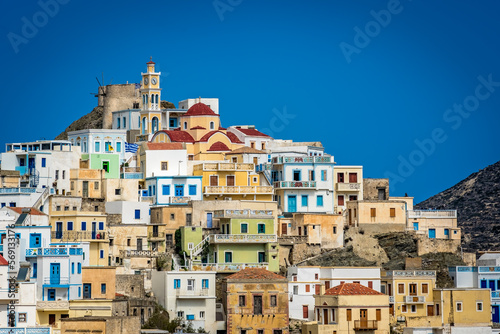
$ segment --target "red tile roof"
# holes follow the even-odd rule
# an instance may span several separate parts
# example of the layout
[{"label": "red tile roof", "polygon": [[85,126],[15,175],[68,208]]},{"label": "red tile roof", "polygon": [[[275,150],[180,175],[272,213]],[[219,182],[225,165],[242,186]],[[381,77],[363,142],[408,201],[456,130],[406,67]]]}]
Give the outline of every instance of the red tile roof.
[{"label": "red tile roof", "polygon": [[0,256],[0,264],[1,266],[6,265],[8,265],[8,261],[1,255]]},{"label": "red tile roof", "polygon": [[243,142],[239,140],[239,139],[235,134],[231,132],[227,132],[227,136],[228,136],[232,143],[243,143]]},{"label": "red tile roof", "polygon": [[207,128],[199,126],[195,126],[195,127],[189,129],[191,130],[200,129],[204,129],[204,130]]},{"label": "red tile roof", "polygon": [[199,102],[190,107],[186,113],[182,116],[208,116],[206,115],[215,116],[220,116],[210,109],[206,104]]},{"label": "red tile roof", "polygon": [[[36,209],[32,208],[30,208],[30,210],[29,214],[34,215],[47,215],[42,212]],[[24,213],[21,211],[25,208],[19,207],[11,207],[9,208],[19,214],[20,214]]]},{"label": "red tile roof", "polygon": [[147,145],[148,149],[151,150],[178,150],[183,149],[183,147],[182,143],[178,142],[172,143],[154,143],[148,142]]},{"label": "red tile roof", "polygon": [[187,142],[194,143],[195,141],[191,135],[187,132],[179,130],[162,130],[157,132],[158,133],[163,133],[167,134],[172,142]]},{"label": "red tile roof", "polygon": [[326,290],[325,295],[384,295],[377,291],[362,285],[358,283],[344,283]]},{"label": "red tile roof", "polygon": [[225,144],[219,141],[210,146],[212,147],[210,147],[208,150],[209,151],[231,151]]},{"label": "red tile roof", "polygon": [[208,141],[209,138],[214,134],[219,132],[223,134],[225,133],[218,131],[211,131],[207,133],[201,138],[200,138],[199,142],[204,142]]},{"label": "red tile roof", "polygon": [[246,135],[250,136],[261,137],[271,137],[255,129],[250,129],[236,128],[240,131]]},{"label": "red tile roof", "polygon": [[226,278],[228,280],[254,279],[257,280],[288,280],[284,277],[279,275],[262,268],[246,268],[236,273],[231,275]]},{"label": "red tile roof", "polygon": [[218,130],[227,130],[227,129],[220,126],[219,126]]}]

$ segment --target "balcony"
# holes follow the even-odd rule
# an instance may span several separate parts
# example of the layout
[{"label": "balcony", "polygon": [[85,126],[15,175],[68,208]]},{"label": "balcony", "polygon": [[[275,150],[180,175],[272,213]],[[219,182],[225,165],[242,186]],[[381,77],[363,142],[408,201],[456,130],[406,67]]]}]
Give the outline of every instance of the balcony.
[{"label": "balcony", "polygon": [[52,231],[51,234],[52,239],[58,239],[66,241],[84,241],[88,240],[97,241],[107,241],[107,234],[102,231],[97,232],[85,231]]},{"label": "balcony", "polygon": [[204,163],[193,166],[193,171],[254,171],[254,164],[250,163],[229,163],[224,162],[222,163]]},{"label": "balcony", "polygon": [[435,278],[436,274],[436,271],[428,270],[395,270],[393,271],[387,271],[385,275],[385,277],[424,277]]},{"label": "balcony", "polygon": [[246,268],[263,268],[267,270],[269,265],[266,261],[261,263],[213,263],[193,264],[191,270],[196,271],[207,271],[228,272],[236,272],[242,270]]},{"label": "balcony", "polygon": [[257,235],[247,234],[236,235],[226,234],[213,234],[209,236],[209,242],[212,243],[262,243],[277,242],[277,236],[270,234],[255,234]]},{"label": "balcony", "polygon": [[274,190],[272,186],[205,186],[204,194],[207,196],[210,195],[234,194],[240,194],[244,195],[251,194],[267,194],[271,195],[274,194]]},{"label": "balcony", "polygon": [[280,235],[282,236],[278,237],[278,241],[280,245],[287,245],[302,244],[307,243],[308,239],[308,236],[300,235]]},{"label": "balcony", "polygon": [[167,253],[162,253],[157,251],[143,250],[120,250],[120,257],[125,258],[130,258],[134,257],[141,258],[149,258],[166,257]]},{"label": "balcony", "polygon": [[[56,329],[49,327],[28,327],[22,328],[4,327],[0,327],[0,334],[52,334],[50,333],[57,334]],[[52,328],[52,333],[51,331]]]},{"label": "balcony", "polygon": [[218,219],[223,218],[273,218],[273,210],[255,210],[245,209],[243,210],[218,210],[214,211],[214,218]]},{"label": "balcony", "polygon": [[344,192],[353,191],[355,192],[360,190],[361,188],[361,184],[359,183],[336,183],[336,191],[340,191]]},{"label": "balcony", "polygon": [[128,172],[124,172],[126,173],[121,173],[120,176],[121,179],[135,179],[139,180],[144,179],[144,177],[143,173],[137,172],[138,173]]},{"label": "balcony", "polygon": [[165,233],[163,232],[149,232],[148,235],[148,240],[156,241],[161,240],[163,240],[165,237]]},{"label": "balcony", "polygon": [[375,320],[355,320],[354,323],[354,330],[377,330],[378,328],[378,322]]},{"label": "balcony", "polygon": [[296,156],[298,157],[276,157],[272,159],[273,164],[294,163],[332,163],[333,161],[333,157],[329,156],[324,156],[302,157]]},{"label": "balcony", "polygon": [[274,182],[274,188],[278,189],[289,188],[316,188],[316,182],[314,181],[277,181],[279,182]]},{"label": "balcony", "polygon": [[71,282],[70,281],[69,277],[45,277],[43,280],[43,284],[46,285],[67,285]]},{"label": "balcony", "polygon": [[140,202],[145,202],[151,204],[155,203],[156,197],[154,196],[141,196],[140,198]]},{"label": "balcony", "polygon": [[500,291],[492,291],[491,293],[491,297],[492,299],[496,299],[500,298]]},{"label": "balcony", "polygon": [[69,310],[69,301],[65,300],[60,300],[56,301],[37,301],[36,305],[37,311],[65,311]]},{"label": "balcony", "polygon": [[169,203],[172,204],[188,204],[191,199],[191,197],[187,196],[171,196],[173,197],[169,197]]},{"label": "balcony", "polygon": [[408,210],[408,218],[457,218],[457,210]]},{"label": "balcony", "polygon": [[36,193],[37,189],[38,188],[30,188],[16,187],[14,188],[0,188],[0,194],[9,194],[32,193]]},{"label": "balcony", "polygon": [[81,248],[62,248],[50,247],[48,248],[30,248],[26,249],[26,257],[47,256],[65,256],[69,254],[70,255],[82,255],[83,253],[83,249]]},{"label": "balcony", "polygon": [[425,303],[425,296],[404,296],[404,300],[406,304],[421,304]]},{"label": "balcony", "polygon": [[[209,290],[207,289],[190,289],[189,287],[186,289],[175,289],[177,298],[184,299],[190,299],[203,297],[204,298],[209,296]],[[215,295],[211,297],[215,297]]]}]

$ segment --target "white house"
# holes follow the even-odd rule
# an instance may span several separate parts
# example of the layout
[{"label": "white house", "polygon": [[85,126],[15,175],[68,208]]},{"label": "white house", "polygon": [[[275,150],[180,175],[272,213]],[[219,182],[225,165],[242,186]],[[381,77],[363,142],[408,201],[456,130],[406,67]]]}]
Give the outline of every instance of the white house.
[{"label": "white house", "polygon": [[290,296],[289,309],[289,314],[290,318],[310,321],[314,320],[314,294],[320,294],[322,284],[326,290],[343,283],[359,283],[380,292],[381,288],[380,268],[376,267],[289,267],[287,271],[287,277],[289,281],[289,292]]},{"label": "white house", "polygon": [[273,141],[273,138],[268,135],[263,133],[259,131],[252,125],[243,125],[239,126],[230,126],[226,131],[233,133],[240,141],[244,143],[245,146],[256,149],[261,150],[266,150],[270,147],[269,143]]},{"label": "white house", "polygon": [[274,184],[276,200],[280,209],[284,212],[293,213],[293,212],[308,213],[334,213],[333,200],[334,196],[333,177],[334,160],[332,156],[327,155],[319,156],[295,156],[282,155],[272,158],[271,177]]},{"label": "white house", "polygon": [[216,333],[218,329],[223,329],[224,323],[223,321],[216,322],[216,271],[153,271],[152,276],[152,289],[159,302],[167,311],[171,319],[178,317],[190,322],[196,330],[201,327],[205,329],[204,333]]},{"label": "white house", "polygon": [[117,201],[113,202],[106,202],[105,209],[107,214],[121,214],[122,218],[122,224],[143,224],[145,225],[150,223],[150,215],[149,213],[150,207],[149,203],[144,202],[122,201]]},{"label": "white house", "polygon": [[81,130],[68,132],[68,139],[73,146],[81,147],[81,153],[91,154],[115,153],[119,154],[120,162],[123,162],[133,155],[125,152],[125,143],[127,140],[127,131],[122,129],[85,129]]}]

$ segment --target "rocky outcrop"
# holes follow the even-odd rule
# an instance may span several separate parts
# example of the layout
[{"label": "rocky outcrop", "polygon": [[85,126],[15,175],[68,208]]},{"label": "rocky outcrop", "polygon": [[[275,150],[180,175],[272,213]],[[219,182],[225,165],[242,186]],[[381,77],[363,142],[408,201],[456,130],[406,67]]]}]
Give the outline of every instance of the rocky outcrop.
[{"label": "rocky outcrop", "polygon": [[67,140],[68,138],[67,132],[74,131],[86,129],[102,129],[103,125],[103,113],[104,109],[100,106],[94,108],[91,112],[85,115],[79,119],[75,121],[69,126],[65,129],[65,131],[58,135],[55,139],[58,140]]},{"label": "rocky outcrop", "polygon": [[454,186],[416,205],[415,208],[420,209],[456,209],[458,212],[458,224],[462,229],[463,240],[462,245],[464,251],[491,250],[500,250],[500,238],[498,238],[500,231],[500,161],[471,175]]}]

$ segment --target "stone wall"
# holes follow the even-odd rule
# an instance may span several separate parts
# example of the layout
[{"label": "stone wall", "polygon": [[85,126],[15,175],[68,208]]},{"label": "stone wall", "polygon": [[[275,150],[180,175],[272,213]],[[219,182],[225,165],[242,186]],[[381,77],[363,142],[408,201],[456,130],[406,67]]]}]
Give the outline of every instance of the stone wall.
[{"label": "stone wall", "polygon": [[435,253],[439,252],[448,253],[455,253],[459,252],[459,248],[461,244],[460,240],[446,239],[430,239],[424,235],[417,235],[417,242],[418,254],[419,256],[430,253]]},{"label": "stone wall", "polygon": [[379,200],[378,195],[378,189],[382,188],[385,189],[385,200],[389,200],[389,179],[381,178],[363,178],[363,200]]},{"label": "stone wall", "polygon": [[144,281],[142,275],[116,275],[116,293],[122,294],[128,296],[132,298],[143,298],[145,294],[144,287]]},{"label": "stone wall", "polygon": [[[103,199],[82,198],[82,211],[99,212],[105,213],[105,203],[104,199]],[[97,211],[96,209],[97,206]]]},{"label": "stone wall", "polygon": [[108,216],[107,220],[108,226],[114,225],[118,225],[122,223],[122,215],[120,214],[108,214]]},{"label": "stone wall", "polygon": [[98,105],[104,107],[103,118],[103,129],[111,129],[112,125],[112,112],[121,110],[132,109],[135,103],[140,103],[139,91],[133,82],[132,84],[125,84],[109,85],[101,87],[99,89]]}]

